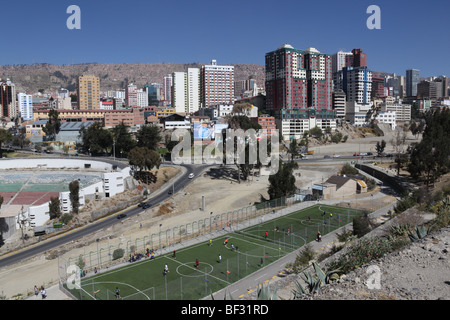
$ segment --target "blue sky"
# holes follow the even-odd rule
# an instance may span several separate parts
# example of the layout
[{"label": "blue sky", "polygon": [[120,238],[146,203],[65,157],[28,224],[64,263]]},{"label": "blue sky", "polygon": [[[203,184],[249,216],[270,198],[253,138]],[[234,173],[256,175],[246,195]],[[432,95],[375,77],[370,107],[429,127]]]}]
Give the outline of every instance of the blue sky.
[{"label": "blue sky", "polygon": [[[450,0],[411,1],[401,0],[318,0],[258,0],[225,0],[182,0],[166,1],[144,0],[109,1],[91,0],[42,0],[38,1],[2,1],[0,17],[2,28],[0,51],[0,65],[41,63],[66,64],[95,62],[100,63],[137,63],[167,62],[182,63],[197,62],[208,63],[215,58],[219,64],[247,63],[263,65],[265,54],[276,49],[286,42],[298,49],[313,47],[324,53],[332,54],[340,50],[350,51],[354,48],[361,48],[368,54],[368,65],[371,70],[404,74],[407,68],[419,68],[423,77],[445,75],[450,76],[450,24],[448,19]],[[81,30],[69,30],[65,25],[70,15],[66,13],[67,6],[77,4],[81,10]],[[370,14],[366,13],[367,7],[374,4],[381,8],[381,30],[370,30],[365,26]]]}]

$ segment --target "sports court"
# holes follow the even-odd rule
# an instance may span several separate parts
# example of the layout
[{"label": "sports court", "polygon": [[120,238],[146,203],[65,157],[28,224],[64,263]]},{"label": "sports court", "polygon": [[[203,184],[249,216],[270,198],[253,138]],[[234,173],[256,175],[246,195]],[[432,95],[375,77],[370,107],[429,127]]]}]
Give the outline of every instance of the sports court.
[{"label": "sports court", "polygon": [[0,194],[4,199],[3,205],[32,206],[40,205],[50,201],[51,197],[58,196],[59,192],[69,191],[69,183],[75,180],[79,181],[82,188],[102,180],[100,174],[85,173],[53,172],[27,171],[29,172],[19,172],[15,173],[7,172],[0,172]]},{"label": "sports court", "polygon": [[[156,253],[154,258],[143,257],[139,262],[128,262],[123,266],[99,273],[91,277],[81,278],[81,284],[82,290],[74,289],[70,292],[78,299],[89,299],[107,300],[116,299],[115,291],[120,289],[120,299],[131,300],[196,300],[207,296],[243,278],[310,242],[315,240],[319,230],[323,235],[351,222],[353,217],[359,215],[360,211],[354,209],[317,204],[313,206],[271,219],[271,214],[258,218],[256,224],[245,226],[239,230],[234,230],[227,234],[211,239],[202,236],[202,241],[188,247],[182,247],[172,252],[161,254]],[[169,272],[164,272],[167,265]]]}]

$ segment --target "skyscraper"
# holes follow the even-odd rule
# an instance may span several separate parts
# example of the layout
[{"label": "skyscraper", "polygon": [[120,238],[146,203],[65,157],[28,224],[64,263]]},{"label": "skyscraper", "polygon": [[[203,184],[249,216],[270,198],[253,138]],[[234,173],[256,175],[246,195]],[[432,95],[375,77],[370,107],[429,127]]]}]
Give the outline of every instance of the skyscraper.
[{"label": "skyscraper", "polygon": [[200,106],[200,69],[196,68],[188,68],[187,72],[174,72],[172,76],[172,105],[178,113],[193,113],[199,110]]},{"label": "skyscraper", "polygon": [[32,95],[28,95],[24,93],[17,93],[17,98],[19,110],[20,115],[24,121],[28,121],[33,120],[33,112]]},{"label": "skyscraper", "polygon": [[0,117],[7,117],[12,118],[17,115],[16,104],[16,96],[15,85],[8,79],[5,81],[0,79]]},{"label": "skyscraper", "polygon": [[164,76],[163,87],[163,92],[165,105],[171,105],[172,103],[172,76],[171,74]]},{"label": "skyscraper", "polygon": [[272,52],[267,53],[265,57],[266,73],[266,109],[274,112],[285,109],[305,109],[328,110],[332,110],[332,61],[330,55],[324,54],[313,48],[309,48],[305,50],[294,49],[291,45],[286,44]]},{"label": "skyscraper", "polygon": [[415,69],[410,69],[406,70],[406,96],[410,97],[414,96],[417,96],[417,86],[419,82],[419,70]]},{"label": "skyscraper", "polygon": [[79,77],[78,78],[77,86],[78,102],[78,110],[91,110],[100,109],[100,82],[99,78],[93,75],[84,75]]},{"label": "skyscraper", "polygon": [[352,55],[352,52],[350,52],[338,51],[337,53],[332,55],[332,63],[333,67],[332,71],[334,75],[335,72],[341,71],[346,65],[347,67],[347,61],[346,57]]},{"label": "skyscraper", "polygon": [[372,85],[372,74],[365,65],[364,67],[346,67],[342,69],[343,75],[343,85],[342,90],[346,93],[347,101],[351,102],[355,102],[361,104],[366,104],[370,103],[371,99]]},{"label": "skyscraper", "polygon": [[216,60],[212,60],[210,65],[203,65],[200,72],[201,94],[201,107],[206,108],[215,105],[221,105],[219,104],[229,105],[234,103],[234,66],[217,65]]},{"label": "skyscraper", "polygon": [[349,67],[363,67],[367,66],[367,54],[363,53],[362,49],[353,49],[351,55],[347,55],[346,58],[346,66]]}]

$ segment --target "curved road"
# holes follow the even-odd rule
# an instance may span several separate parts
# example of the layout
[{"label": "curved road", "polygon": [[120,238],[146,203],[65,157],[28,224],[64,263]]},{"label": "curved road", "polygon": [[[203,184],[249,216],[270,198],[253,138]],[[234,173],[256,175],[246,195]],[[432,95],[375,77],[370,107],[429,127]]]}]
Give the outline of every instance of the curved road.
[{"label": "curved road", "polygon": [[[98,221],[68,232],[56,237],[44,241],[18,251],[6,254],[0,258],[0,268],[16,263],[24,259],[41,253],[53,248],[78,239],[102,229],[122,221],[122,219],[117,219],[117,213],[106,218],[101,219]],[[193,180],[188,178],[190,173],[194,173],[194,179],[207,168],[215,165],[181,164],[180,166],[186,168],[186,172],[175,181],[173,185],[166,190],[172,188],[174,194],[181,190]],[[322,161],[326,162],[336,161],[338,162],[357,159],[357,157],[345,156],[346,157],[326,159],[319,157],[302,160],[296,158],[296,161],[303,162],[313,162]],[[166,200],[171,196],[167,192],[163,191],[152,197],[147,200],[152,207]],[[120,212],[126,215],[126,219],[143,211],[142,207],[133,206]],[[98,160],[115,164],[121,167],[125,165],[109,159],[99,158],[98,159],[90,157],[93,160]]]},{"label": "curved road", "polygon": [[[127,215],[122,219],[118,219],[116,214],[79,228],[65,233],[60,236],[43,241],[30,247],[19,250],[19,251],[7,254],[0,258],[0,268],[16,263],[26,258],[36,255],[53,248],[78,239],[112,225],[139,213],[143,210],[141,207],[135,206],[134,206],[120,212]],[[187,170],[178,178],[171,187],[175,193],[182,189],[193,180],[188,177],[190,173],[194,173],[194,178],[198,176],[209,165],[196,165],[182,164]],[[171,196],[167,192],[163,191],[154,196],[149,198],[147,202],[154,206],[164,201]]]}]

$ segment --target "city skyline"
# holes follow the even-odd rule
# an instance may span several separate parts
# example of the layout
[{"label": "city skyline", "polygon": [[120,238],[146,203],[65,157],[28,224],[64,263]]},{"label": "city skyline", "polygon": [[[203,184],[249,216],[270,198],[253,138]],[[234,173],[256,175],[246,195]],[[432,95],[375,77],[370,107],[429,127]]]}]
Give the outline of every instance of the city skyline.
[{"label": "city skyline", "polygon": [[[194,62],[207,63],[215,58],[221,65],[238,64],[253,64],[264,65],[264,55],[287,43],[296,48],[313,47],[323,53],[331,55],[341,50],[350,51],[355,48],[362,48],[367,55],[367,64],[370,70],[405,75],[407,69],[419,69],[421,77],[450,75],[450,65],[447,55],[438,52],[450,52],[450,29],[445,19],[450,5],[437,0],[421,3],[399,0],[394,3],[383,0],[358,2],[346,0],[310,3],[288,0],[274,2],[265,0],[258,2],[230,0],[222,3],[201,0],[162,2],[131,0],[124,4],[116,0],[89,2],[85,0],[69,1],[26,2],[26,4],[9,2],[2,7],[3,11],[10,13],[2,17],[3,24],[10,31],[2,35],[3,43],[10,43],[9,50],[3,50],[0,54],[0,65],[49,63],[57,65],[91,63],[190,63]],[[65,10],[73,3],[81,8],[81,30],[69,30],[65,24],[70,16]],[[371,4],[379,5],[381,12],[381,29],[368,30],[366,22],[371,15],[365,12]],[[432,59],[428,59],[431,45],[439,47]]]}]

